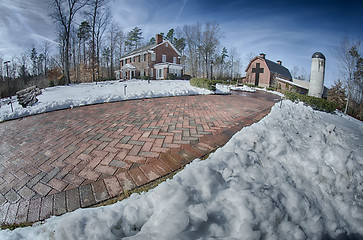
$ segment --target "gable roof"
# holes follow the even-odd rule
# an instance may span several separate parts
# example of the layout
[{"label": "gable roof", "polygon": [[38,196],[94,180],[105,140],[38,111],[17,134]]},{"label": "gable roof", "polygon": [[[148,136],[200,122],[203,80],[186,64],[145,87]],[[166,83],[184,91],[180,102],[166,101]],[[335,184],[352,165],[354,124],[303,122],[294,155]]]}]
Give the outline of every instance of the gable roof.
[{"label": "gable roof", "polygon": [[292,79],[292,77],[288,69],[281,65],[277,63],[271,61],[267,59],[264,59],[267,65],[271,72],[272,72],[285,77],[289,79]]},{"label": "gable roof", "polygon": [[265,58],[264,58],[257,56],[255,58],[251,60],[245,71],[247,72],[247,71],[251,65],[256,59],[260,59],[264,61],[265,61],[266,64],[270,71],[271,72],[275,73],[281,76],[283,76],[289,79],[292,79],[292,77],[289,70],[285,67],[279,64]]},{"label": "gable roof", "polygon": [[158,44],[156,44],[156,43],[145,46],[135,49],[121,57],[121,59],[134,55],[136,55],[146,51],[151,50],[167,42],[180,57],[181,54],[173,45],[170,41],[166,40],[164,40],[164,41]]}]

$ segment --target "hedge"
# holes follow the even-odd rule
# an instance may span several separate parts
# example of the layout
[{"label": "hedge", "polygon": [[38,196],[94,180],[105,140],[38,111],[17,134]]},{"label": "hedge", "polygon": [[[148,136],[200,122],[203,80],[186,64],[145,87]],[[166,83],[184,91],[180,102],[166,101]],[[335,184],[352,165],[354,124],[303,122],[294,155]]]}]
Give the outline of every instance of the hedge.
[{"label": "hedge", "polygon": [[294,102],[297,101],[301,101],[310,106],[315,110],[323,111],[326,112],[330,113],[334,112],[337,108],[337,106],[335,103],[327,101],[326,99],[319,98],[305,95],[293,92],[288,91],[284,93],[285,97],[286,98]]},{"label": "hedge", "polygon": [[193,86],[194,86],[207,89],[213,91],[217,90],[216,89],[216,82],[212,81],[208,79],[202,78],[193,78],[190,80],[190,84]]}]

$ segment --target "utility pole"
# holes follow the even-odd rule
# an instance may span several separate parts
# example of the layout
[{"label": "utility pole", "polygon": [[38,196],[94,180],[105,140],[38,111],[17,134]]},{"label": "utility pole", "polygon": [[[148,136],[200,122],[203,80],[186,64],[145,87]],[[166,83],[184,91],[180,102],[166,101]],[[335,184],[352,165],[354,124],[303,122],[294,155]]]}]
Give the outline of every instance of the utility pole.
[{"label": "utility pole", "polygon": [[11,97],[12,98],[10,90],[10,80],[9,76],[8,65],[10,62],[11,61],[6,61],[5,60],[4,65],[6,65],[7,74],[8,82],[8,92],[10,100],[10,103],[12,111],[13,113],[13,108],[12,101]]}]

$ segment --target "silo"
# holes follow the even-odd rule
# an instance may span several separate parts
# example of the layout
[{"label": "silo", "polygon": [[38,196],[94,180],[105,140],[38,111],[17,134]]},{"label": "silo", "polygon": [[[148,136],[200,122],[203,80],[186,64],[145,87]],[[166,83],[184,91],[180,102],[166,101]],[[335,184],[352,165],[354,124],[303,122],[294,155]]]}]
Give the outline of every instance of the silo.
[{"label": "silo", "polygon": [[324,88],[324,84],[325,64],[325,57],[322,53],[318,52],[315,52],[312,57],[311,72],[310,83],[309,88],[308,95],[321,98],[323,94]]}]

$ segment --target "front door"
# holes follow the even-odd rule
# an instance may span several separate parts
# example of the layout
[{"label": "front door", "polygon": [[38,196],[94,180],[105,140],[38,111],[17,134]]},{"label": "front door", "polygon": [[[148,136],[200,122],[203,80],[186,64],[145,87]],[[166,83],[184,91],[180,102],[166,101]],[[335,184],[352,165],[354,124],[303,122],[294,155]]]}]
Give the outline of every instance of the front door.
[{"label": "front door", "polygon": [[163,73],[163,69],[156,69],[156,79],[163,79],[164,78]]}]

